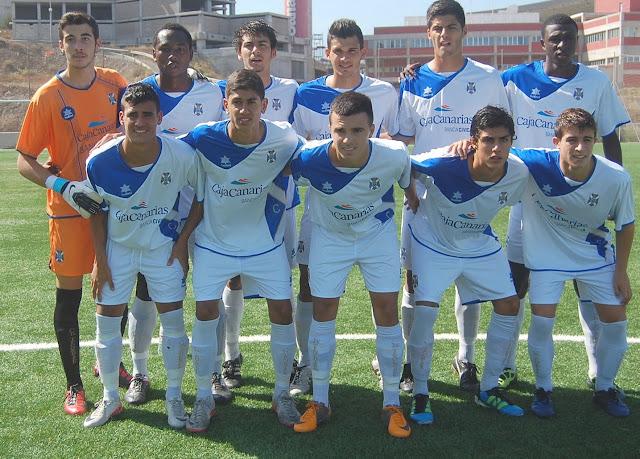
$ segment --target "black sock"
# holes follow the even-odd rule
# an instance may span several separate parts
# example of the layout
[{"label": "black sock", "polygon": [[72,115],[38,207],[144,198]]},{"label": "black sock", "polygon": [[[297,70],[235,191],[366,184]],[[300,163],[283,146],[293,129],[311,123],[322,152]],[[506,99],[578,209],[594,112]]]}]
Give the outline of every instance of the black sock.
[{"label": "black sock", "polygon": [[80,361],[78,313],[82,295],[82,289],[72,290],[68,290],[56,288],[56,302],[54,314],[54,326],[63,367],[67,381],[67,387],[78,384],[82,386],[79,364]]},{"label": "black sock", "polygon": [[128,305],[125,305],[125,306],[121,322],[121,334],[123,337],[125,332],[127,321],[128,323]]}]

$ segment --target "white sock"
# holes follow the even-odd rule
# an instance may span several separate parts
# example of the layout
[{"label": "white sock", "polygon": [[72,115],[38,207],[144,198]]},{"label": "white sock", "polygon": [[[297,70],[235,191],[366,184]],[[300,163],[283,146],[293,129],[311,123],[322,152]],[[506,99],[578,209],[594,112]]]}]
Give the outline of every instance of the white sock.
[{"label": "white sock", "polygon": [[411,365],[414,381],[413,394],[428,394],[428,379],[430,375],[433,351],[434,339],[434,334],[433,330],[439,311],[439,307],[417,306],[414,311],[414,320],[408,342],[412,360]]},{"label": "white sock", "polygon": [[614,381],[627,349],[627,320],[610,323],[606,323],[600,322],[600,336],[596,348],[596,355],[598,372],[596,378],[596,391],[607,390],[614,386]]},{"label": "white sock", "polygon": [[197,389],[196,399],[205,398],[211,394],[211,377],[213,372],[217,351],[216,329],[218,324],[218,319],[202,321],[195,318],[192,333],[192,359],[196,379]]},{"label": "white sock", "polygon": [[216,357],[214,363],[214,372],[220,374],[221,374],[222,370],[222,364],[225,359],[226,326],[227,318],[226,312],[226,308],[220,308],[219,311],[218,324],[216,329],[217,351]]},{"label": "white sock", "polygon": [[552,391],[553,387],[552,380],[552,369],[554,354],[553,329],[555,318],[548,318],[531,314],[531,322],[528,334],[528,349],[536,381],[536,387],[544,389],[546,391]]},{"label": "white sock", "polygon": [[289,381],[294,358],[296,350],[295,331],[293,323],[284,325],[271,323],[271,352],[275,375],[275,393],[278,394],[282,391],[289,392]]},{"label": "white sock", "polygon": [[224,348],[226,360],[233,360],[239,357],[240,351],[239,344],[241,320],[243,315],[244,305],[243,290],[232,290],[225,286],[222,297],[226,319],[225,324],[226,335]]},{"label": "white sock", "polygon": [[399,389],[399,385],[402,369],[404,344],[400,324],[395,325],[388,327],[378,325],[376,328],[376,351],[383,383],[383,407],[391,405],[400,406]]},{"label": "white sock", "polygon": [[505,368],[509,368],[515,371],[517,368],[516,359],[520,333],[524,319],[525,310],[526,306],[526,299],[519,299],[519,308],[516,325],[514,331],[514,344],[512,348],[510,348],[505,361]]},{"label": "white sock", "polygon": [[309,351],[309,335],[313,314],[313,303],[310,301],[303,301],[298,298],[296,310],[294,318],[295,320],[295,325],[296,335],[299,351],[300,349],[299,360],[299,366],[307,366],[310,364]]},{"label": "white sock", "polygon": [[96,313],[96,340],[95,349],[98,366],[103,387],[103,397],[105,401],[115,401],[119,400],[118,388],[119,376],[119,366],[122,355],[122,339],[120,327],[122,317],[114,317],[104,316]]},{"label": "white sock", "polygon": [[329,386],[332,367],[336,349],[336,320],[331,321],[319,322],[313,319],[311,324],[309,338],[309,350],[311,359],[313,387],[313,400],[322,403],[326,406],[329,406]]},{"label": "white sock", "polygon": [[506,356],[511,349],[515,347],[514,332],[517,322],[517,316],[511,316],[498,314],[493,310],[487,333],[487,339],[485,345],[485,365],[480,384],[480,391],[486,391],[498,386],[498,379],[504,368]]},{"label": "white sock", "polygon": [[596,350],[598,339],[600,332],[600,321],[594,304],[590,301],[585,301],[579,300],[579,317],[583,332],[586,352],[588,360],[588,375],[591,380],[597,376],[597,365]]},{"label": "white sock", "polygon": [[146,301],[135,297],[128,314],[128,334],[130,342],[130,349],[133,365],[132,371],[134,375],[139,374],[148,375],[148,365],[149,351],[157,319],[157,310],[154,301]]},{"label": "white sock", "polygon": [[455,311],[459,341],[458,358],[462,361],[473,363],[475,362],[475,344],[477,336],[480,317],[480,303],[463,305],[460,298],[456,286],[455,303]]},{"label": "white sock", "polygon": [[402,331],[405,344],[405,359],[406,363],[411,363],[408,342],[414,318],[415,299],[414,294],[403,289],[401,304],[401,315]]},{"label": "white sock", "polygon": [[187,354],[189,343],[185,330],[183,308],[160,314],[160,320],[163,326],[163,336],[160,344],[162,351],[164,364],[167,374],[167,381],[166,400],[181,398],[181,388],[185,370]]}]

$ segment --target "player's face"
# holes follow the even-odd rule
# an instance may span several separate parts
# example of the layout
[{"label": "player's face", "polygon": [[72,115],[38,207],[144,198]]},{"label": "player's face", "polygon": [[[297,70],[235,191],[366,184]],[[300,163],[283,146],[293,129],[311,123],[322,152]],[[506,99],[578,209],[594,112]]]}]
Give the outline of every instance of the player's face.
[{"label": "player's face", "polygon": [[237,58],[243,62],[244,69],[252,70],[258,73],[265,71],[270,72],[270,67],[271,61],[276,55],[276,49],[271,48],[271,44],[267,36],[260,34],[255,36],[246,34],[242,38],[242,44]]},{"label": "player's face", "polygon": [[59,42],[59,47],[65,56],[68,68],[81,69],[94,66],[95,56],[96,51],[99,47],[99,41],[94,36],[91,26],[87,24],[81,24],[77,25],[66,25],[62,31],[62,38]]},{"label": "player's face", "polygon": [[244,89],[239,89],[229,93],[228,97],[224,99],[224,107],[228,114],[231,123],[237,127],[248,127],[258,125],[262,113],[266,110],[268,99],[260,99],[260,97],[255,91]]},{"label": "player's face", "polygon": [[560,161],[564,169],[569,168],[573,170],[591,167],[591,163],[593,154],[593,149],[596,139],[595,132],[590,128],[581,129],[574,126],[564,130],[561,138],[553,137],[553,143],[560,152]]},{"label": "player's face", "polygon": [[473,157],[474,167],[482,167],[489,170],[496,171],[503,170],[504,165],[507,160],[511,146],[512,146],[513,138],[509,131],[506,127],[501,126],[493,128],[488,128],[485,130],[480,130],[476,138],[472,139],[475,150]]},{"label": "player's face", "polygon": [[571,25],[549,25],[545,28],[543,37],[541,40],[542,47],[546,55],[546,59],[550,62],[560,66],[571,64],[576,51],[577,43],[577,30]]},{"label": "player's face", "polygon": [[120,121],[124,129],[127,141],[136,144],[147,144],[155,141],[156,135],[156,130],[162,119],[162,113],[159,112],[154,102],[150,101],[146,101],[133,105],[128,102],[124,101],[122,109],[120,113]]},{"label": "player's face", "polygon": [[193,55],[193,51],[188,42],[187,38],[183,32],[174,30],[161,30],[158,35],[158,41],[153,50],[153,55],[158,67],[159,72],[161,76],[177,77],[187,75],[187,70],[192,59]]},{"label": "player's face", "polygon": [[326,57],[330,60],[334,75],[342,77],[352,77],[360,74],[360,62],[366,53],[366,49],[361,48],[358,38],[355,36],[343,38],[335,37],[331,39],[331,44],[329,48],[325,50]]},{"label": "player's face", "polygon": [[457,56],[462,55],[462,47],[463,39],[466,34],[466,26],[463,28],[454,15],[444,15],[442,16],[436,16],[432,21],[430,26],[427,31],[428,38],[431,40],[436,55],[442,58],[449,56]]},{"label": "player's face", "polygon": [[330,114],[330,130],[332,141],[332,148],[335,148],[339,159],[352,160],[368,158],[369,148],[368,140],[373,134],[375,126],[369,123],[369,117],[363,112],[348,116],[343,116],[333,113]]}]

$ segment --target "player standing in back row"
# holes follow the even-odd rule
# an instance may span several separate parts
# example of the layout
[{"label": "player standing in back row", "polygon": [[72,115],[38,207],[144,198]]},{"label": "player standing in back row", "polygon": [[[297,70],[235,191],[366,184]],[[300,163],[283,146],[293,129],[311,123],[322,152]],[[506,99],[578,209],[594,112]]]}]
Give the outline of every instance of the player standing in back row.
[{"label": "player standing in back row", "polygon": [[[76,182],[86,180],[85,163],[91,149],[104,135],[117,131],[118,99],[127,82],[116,71],[95,67],[95,55],[100,46],[98,26],[94,18],[84,13],[70,12],[62,17],[59,24],[59,47],[66,60],[66,67],[36,91],[29,105],[16,146],[19,153],[17,162],[19,174],[40,186],[47,188],[47,212],[49,216],[50,255],[49,266],[56,277],[56,301],[54,313],[54,326],[61,358],[67,381],[67,391],[64,402],[65,413],[78,415],[86,412],[85,397],[79,363],[79,337],[78,312],[81,300],[83,275],[92,272],[94,258],[89,223],[78,216],[78,209],[86,218],[88,213],[78,207],[69,194],[73,189],[90,191]],[[50,158],[45,166],[36,161],[44,149],[48,150]]]}]

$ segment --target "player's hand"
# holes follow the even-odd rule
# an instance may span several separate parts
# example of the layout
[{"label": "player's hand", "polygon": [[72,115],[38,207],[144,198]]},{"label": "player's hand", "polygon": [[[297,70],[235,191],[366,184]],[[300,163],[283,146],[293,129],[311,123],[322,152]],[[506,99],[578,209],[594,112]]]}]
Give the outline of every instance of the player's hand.
[{"label": "player's hand", "polygon": [[107,284],[111,290],[114,290],[114,285],[111,274],[109,266],[107,264],[101,265],[95,262],[91,275],[91,279],[92,295],[95,301],[99,303],[102,299],[102,294],[105,284]]},{"label": "player's hand", "polygon": [[399,81],[401,81],[406,78],[410,78],[412,79],[416,77],[416,72],[418,68],[423,64],[420,63],[412,63],[404,67],[400,74]]},{"label": "player's hand", "polygon": [[167,262],[167,266],[172,266],[176,259],[180,264],[182,269],[185,277],[186,278],[189,269],[188,254],[188,240],[178,239],[173,246],[170,256]]},{"label": "player's hand", "polygon": [[91,150],[92,151],[109,142],[110,141],[123,135],[122,133],[109,133],[107,134],[106,134],[95,144]]},{"label": "player's hand", "polygon": [[95,190],[81,182],[72,181],[68,181],[61,187],[60,191],[65,201],[73,208],[84,218],[89,218],[99,212],[102,206],[103,199]]},{"label": "player's hand", "polygon": [[474,151],[472,145],[472,139],[463,139],[465,140],[460,140],[453,143],[448,147],[448,152],[453,154],[461,159],[466,159]]},{"label": "player's hand", "polygon": [[614,273],[613,282],[613,286],[615,295],[620,299],[622,305],[627,305],[630,301],[632,297],[632,293],[631,289],[630,282],[627,272],[623,270],[616,270]]},{"label": "player's hand", "polygon": [[412,196],[406,196],[405,203],[404,203],[407,209],[411,210],[414,214],[417,212],[419,205],[419,199],[415,194]]}]

